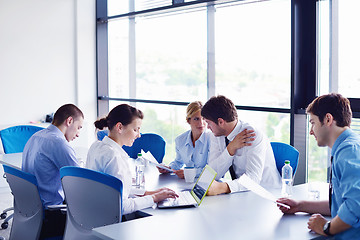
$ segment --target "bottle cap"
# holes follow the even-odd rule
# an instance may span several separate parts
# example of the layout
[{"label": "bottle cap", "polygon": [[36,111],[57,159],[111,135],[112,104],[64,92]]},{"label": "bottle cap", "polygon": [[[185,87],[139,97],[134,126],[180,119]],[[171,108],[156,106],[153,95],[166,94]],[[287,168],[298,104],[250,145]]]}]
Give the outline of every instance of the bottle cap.
[{"label": "bottle cap", "polygon": [[285,160],[285,164],[290,164],[290,160]]}]

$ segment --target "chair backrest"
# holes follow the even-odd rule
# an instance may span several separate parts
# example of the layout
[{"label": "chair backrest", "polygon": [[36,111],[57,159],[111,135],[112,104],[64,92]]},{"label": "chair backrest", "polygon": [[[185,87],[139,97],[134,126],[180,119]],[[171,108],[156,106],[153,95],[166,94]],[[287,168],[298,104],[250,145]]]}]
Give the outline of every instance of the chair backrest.
[{"label": "chair backrest", "polygon": [[123,146],[123,148],[128,154],[131,158],[137,158],[137,154],[141,152],[142,148],[145,152],[150,151],[155,158],[159,163],[162,163],[165,153],[165,149],[166,143],[164,139],[159,135],[152,133],[143,133],[145,134],[141,134],[141,137],[136,139],[131,147]]},{"label": "chair backrest", "polygon": [[101,130],[97,132],[97,139],[101,141],[102,141],[105,136],[108,136],[109,131],[107,130]]},{"label": "chair backrest", "polygon": [[98,239],[92,233],[93,228],[121,222],[122,214],[122,182],[118,178],[99,172],[88,169],[77,167],[62,167],[60,171],[67,207],[67,219],[64,239]]},{"label": "chair backrest", "polygon": [[295,175],[298,164],[299,155],[299,151],[297,149],[290,145],[285,143],[279,142],[271,142],[271,144],[273,151],[276,163],[276,166],[281,176],[282,174],[282,167],[284,166],[285,160],[289,160],[290,164],[293,169],[293,176]]},{"label": "chair backrest", "polygon": [[6,179],[11,189],[11,191],[14,197],[14,212],[13,221],[10,234],[10,239],[38,239],[40,235],[43,218],[43,207],[38,190],[37,183],[35,176],[17,169],[4,165],[4,171],[6,175]]},{"label": "chair backrest", "polygon": [[23,152],[25,145],[31,136],[38,131],[44,129],[44,128],[36,126],[28,125],[18,125],[20,126],[15,126],[4,129],[0,131],[0,137],[3,145],[4,151],[6,154],[10,153],[14,153]]},{"label": "chair backrest", "polygon": [[[165,153],[166,142],[165,141],[160,135],[152,133],[143,133],[145,134],[141,134],[141,137],[136,139],[131,147],[125,146],[123,146],[123,148],[131,158],[137,158],[137,154],[141,152],[142,148],[145,152],[150,151],[155,158],[159,163],[162,163]],[[101,141],[104,137],[108,135],[108,130],[97,131],[97,138]]]}]

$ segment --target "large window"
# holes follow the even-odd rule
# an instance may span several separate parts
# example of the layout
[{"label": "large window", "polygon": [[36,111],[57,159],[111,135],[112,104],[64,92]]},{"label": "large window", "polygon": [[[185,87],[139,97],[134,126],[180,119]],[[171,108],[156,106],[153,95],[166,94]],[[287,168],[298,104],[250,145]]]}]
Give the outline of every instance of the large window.
[{"label": "large window", "polygon": [[[279,141],[293,144],[300,152],[300,159],[296,178],[298,183],[306,181],[326,181],[329,163],[329,149],[318,147],[314,138],[308,134],[304,109],[316,96],[334,91],[339,92],[347,97],[354,98],[358,96],[356,91],[360,86],[360,72],[357,67],[360,63],[358,58],[360,35],[351,27],[359,18],[356,11],[360,6],[357,0],[320,0],[316,1],[290,0],[216,0],[210,2],[206,0],[186,0],[180,4],[170,0],[160,0],[156,1],[138,0],[121,1],[113,0],[97,0],[98,42],[98,107],[100,115],[121,102],[129,103],[141,109],[145,114],[141,132],[154,132],[163,136],[167,143],[165,163],[172,161],[175,156],[174,138],[190,128],[184,119],[187,103],[196,100],[205,101],[214,94],[222,94],[233,100],[238,109],[240,119],[249,122],[266,134],[271,141]],[[352,128],[359,129],[359,120],[354,118]],[[359,110],[356,110],[356,117],[360,116]]]},{"label": "large window", "polygon": [[232,99],[238,105],[290,108],[291,58],[291,20],[290,1],[283,1],[268,1],[258,4],[246,4],[235,6],[232,5],[218,8],[215,15],[216,24],[215,29],[216,93],[225,95]]},{"label": "large window", "polygon": [[[330,92],[338,92],[349,98],[359,98],[358,90],[360,87],[360,72],[359,68],[360,60],[357,56],[360,51],[359,43],[360,39],[360,35],[357,31],[350,27],[355,22],[359,22],[360,18],[357,13],[357,10],[360,6],[360,2],[355,0],[338,0],[334,1],[328,0],[323,0],[318,2],[319,9],[318,40],[318,96]],[[318,146],[313,136],[309,136],[308,167],[308,175],[309,181],[324,181],[328,178],[330,162],[330,149]],[[351,128],[360,134],[359,119],[353,117]]]},{"label": "large window", "polygon": [[122,20],[113,21],[109,22],[108,27],[109,31],[108,43],[109,47],[108,56],[109,66],[108,64],[109,78],[109,96],[127,98],[129,98],[129,47],[128,49],[129,41],[129,25],[128,20],[120,19]]},{"label": "large window", "polygon": [[[347,97],[354,98],[359,98],[360,80],[360,56],[359,58],[360,50],[360,32],[353,27],[359,23],[360,23],[360,18],[358,11],[360,8],[360,1],[356,0],[338,0],[338,77],[339,81],[338,85],[339,87],[338,91]],[[336,19],[332,20],[336,22]]]},{"label": "large window", "polygon": [[[163,136],[167,143],[164,162],[168,163],[175,158],[175,150],[174,141],[177,136],[190,128],[185,120],[186,103],[196,100],[206,101],[209,94],[209,78],[215,79],[213,93],[226,95],[237,105],[259,107],[257,111],[239,110],[239,118],[251,123],[268,135],[271,141],[290,142],[290,97],[291,21],[290,0],[284,0],[262,1],[264,2],[241,1],[229,4],[215,5],[214,14],[209,14],[205,4],[194,8],[178,9],[131,16],[126,15],[124,8],[134,8],[136,12],[147,7],[137,2],[120,3],[116,1],[108,0],[108,15],[124,14],[124,16],[111,19],[108,23],[108,63],[109,97],[120,101],[110,100],[110,109],[120,103],[127,102],[141,109],[145,115],[141,132],[154,132]],[[276,111],[262,111],[260,107],[282,108],[289,113],[280,113]],[[215,71],[209,71],[209,61],[212,56],[215,61]],[[215,43],[214,49],[209,48],[209,39],[213,34]],[[216,53],[209,57],[209,51]]]},{"label": "large window", "polygon": [[206,79],[206,18],[206,10],[190,12],[164,16],[156,16],[148,18],[140,18],[136,19],[136,88],[136,97],[143,98],[155,100],[178,101],[206,100]]}]

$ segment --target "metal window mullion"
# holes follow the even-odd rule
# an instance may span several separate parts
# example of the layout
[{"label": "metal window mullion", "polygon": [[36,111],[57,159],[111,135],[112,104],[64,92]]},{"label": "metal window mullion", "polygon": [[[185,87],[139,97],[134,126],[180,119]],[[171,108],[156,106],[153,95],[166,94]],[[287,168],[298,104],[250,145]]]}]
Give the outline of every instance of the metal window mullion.
[{"label": "metal window mullion", "polygon": [[[338,92],[338,0],[329,0],[329,37],[329,92]],[[331,150],[332,149],[328,148],[327,155],[327,182],[329,182],[330,176],[330,170],[331,160],[330,162],[331,154]]]},{"label": "metal window mullion", "polygon": [[136,98],[136,56],[135,29],[135,17],[130,17],[129,20],[129,98]]},{"label": "metal window mullion", "polygon": [[[97,111],[98,116],[103,116],[109,112],[109,101],[105,100],[99,100],[99,96],[109,96],[108,63],[108,21],[97,21],[96,36],[96,50],[97,58],[96,56],[97,74],[97,94],[98,98]],[[107,18],[107,0],[96,0],[96,19]]]},{"label": "metal window mullion", "polygon": [[329,8],[330,36],[330,42],[329,47],[330,45],[329,53],[330,51],[329,57],[330,55],[329,64],[329,92],[338,92],[338,32],[338,0],[330,0]]},{"label": "metal window mullion", "polygon": [[207,97],[210,98],[210,97],[215,95],[215,10],[216,12],[215,7],[213,4],[207,7]]}]

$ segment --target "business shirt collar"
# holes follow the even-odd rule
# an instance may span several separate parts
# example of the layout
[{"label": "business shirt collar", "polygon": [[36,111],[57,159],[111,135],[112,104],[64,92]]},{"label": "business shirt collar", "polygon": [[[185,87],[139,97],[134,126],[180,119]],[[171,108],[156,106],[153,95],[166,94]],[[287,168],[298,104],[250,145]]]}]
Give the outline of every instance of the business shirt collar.
[{"label": "business shirt collar", "polygon": [[186,142],[185,145],[188,146],[192,146],[192,132],[190,129],[190,132],[189,130],[186,138]]},{"label": "business shirt collar", "polygon": [[[242,122],[239,120],[236,124],[235,128],[233,130],[227,137],[229,141],[232,141],[240,131],[242,127]],[[226,137],[225,135],[224,137]]]},{"label": "business shirt collar", "polygon": [[47,129],[51,132],[52,132],[57,136],[61,138],[66,140],[65,135],[61,132],[59,128],[52,124],[48,126]]},{"label": "business shirt collar", "polygon": [[[186,138],[186,142],[185,145],[189,146],[193,146],[192,139],[192,131],[190,130]],[[202,143],[204,143],[205,139],[205,135],[206,129],[201,135],[197,141],[196,139],[196,143],[198,141]]]},{"label": "business shirt collar", "polygon": [[331,152],[331,154],[333,157],[338,147],[347,137],[351,135],[353,131],[350,129],[345,130],[343,133],[342,132],[336,140],[333,146]]}]

